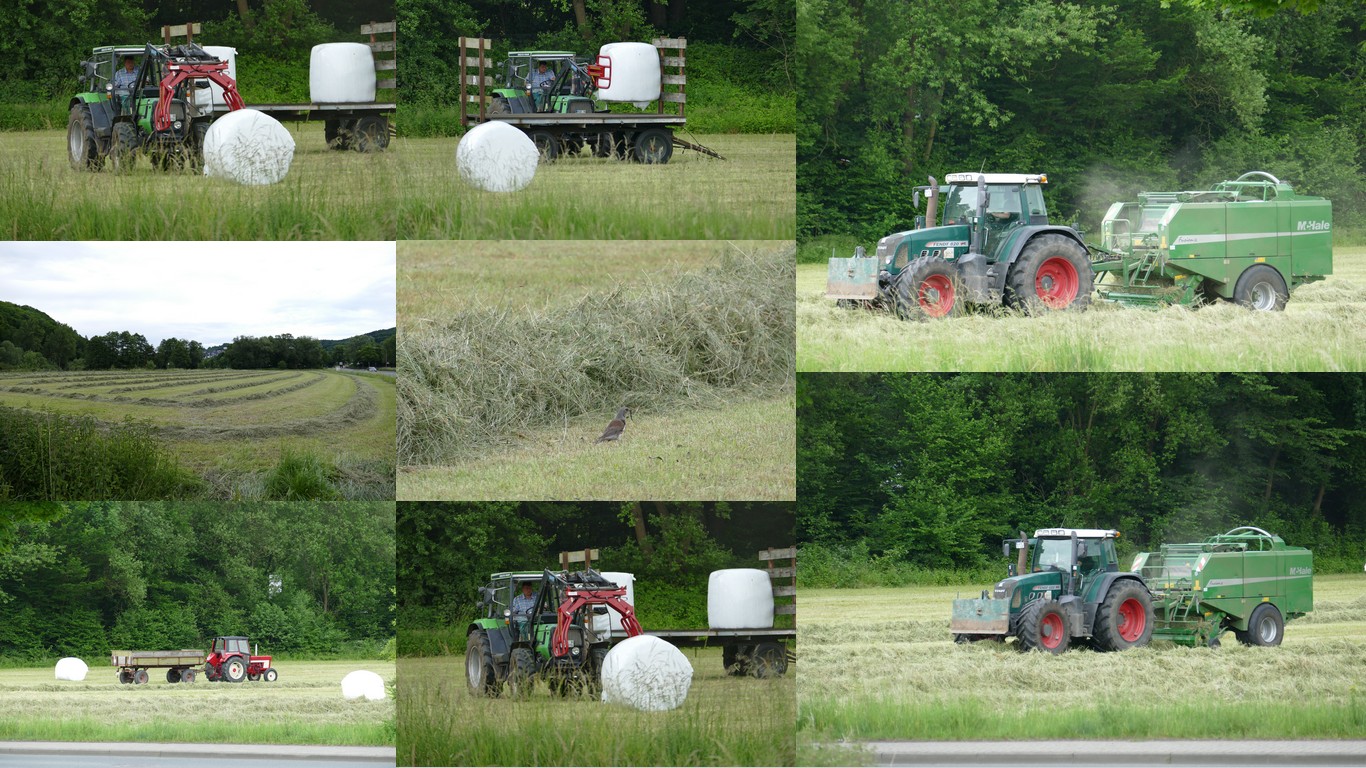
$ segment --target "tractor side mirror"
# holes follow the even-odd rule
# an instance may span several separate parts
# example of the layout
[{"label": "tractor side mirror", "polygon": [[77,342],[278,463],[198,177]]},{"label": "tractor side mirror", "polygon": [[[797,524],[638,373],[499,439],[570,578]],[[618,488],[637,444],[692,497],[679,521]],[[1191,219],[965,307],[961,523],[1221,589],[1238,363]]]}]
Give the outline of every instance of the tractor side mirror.
[{"label": "tractor side mirror", "polygon": [[921,194],[919,189],[916,189],[913,194],[913,204],[915,209],[919,210],[921,203]]}]

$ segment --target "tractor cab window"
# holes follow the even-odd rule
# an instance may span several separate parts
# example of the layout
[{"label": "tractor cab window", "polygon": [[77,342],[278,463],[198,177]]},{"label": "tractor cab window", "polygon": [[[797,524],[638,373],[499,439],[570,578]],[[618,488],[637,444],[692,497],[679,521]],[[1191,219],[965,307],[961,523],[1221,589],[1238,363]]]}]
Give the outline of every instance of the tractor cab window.
[{"label": "tractor cab window", "polygon": [[509,579],[505,579],[490,585],[493,590],[494,616],[501,616],[503,610],[510,606],[513,589],[513,581]]},{"label": "tractor cab window", "polygon": [[1085,539],[1081,540],[1082,552],[1078,563],[1079,571],[1084,574],[1092,574],[1102,571],[1107,561],[1103,545],[1107,542],[1095,539]]},{"label": "tractor cab window", "polygon": [[1033,568],[1035,572],[1051,569],[1070,571],[1072,560],[1071,539],[1039,539],[1035,551],[1035,559]]},{"label": "tractor cab window", "polygon": [[1039,223],[1046,223],[1047,211],[1041,187],[1037,185],[1031,184],[1024,187],[1026,203],[1028,207],[1028,214],[1031,219],[1035,217],[1044,217],[1044,221]]},{"label": "tractor cab window", "polygon": [[951,185],[943,195],[943,207],[942,224],[946,226],[966,224],[977,215],[977,190],[975,186],[967,186]]},{"label": "tractor cab window", "polygon": [[1006,224],[1020,221],[1021,188],[1015,185],[988,185],[988,223]]},{"label": "tractor cab window", "polygon": [[239,652],[244,653],[248,652],[247,641],[241,638],[236,638],[227,640],[227,650],[231,652]]}]

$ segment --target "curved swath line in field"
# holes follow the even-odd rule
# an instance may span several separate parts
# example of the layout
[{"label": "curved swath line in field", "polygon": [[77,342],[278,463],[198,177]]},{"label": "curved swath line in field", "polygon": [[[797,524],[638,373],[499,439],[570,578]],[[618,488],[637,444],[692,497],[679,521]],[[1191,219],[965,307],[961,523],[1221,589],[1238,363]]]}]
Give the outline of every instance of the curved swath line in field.
[{"label": "curved swath line in field", "polygon": [[[131,385],[144,384],[154,382],[161,382],[214,381],[238,378],[244,374],[234,371],[226,375],[206,376],[194,374],[195,373],[128,376],[82,381],[53,388],[57,389],[76,389],[126,384]],[[116,389],[111,391],[124,391]]]},{"label": "curved swath line in field", "polygon": [[[237,397],[213,399],[206,398],[194,401],[181,401],[182,405],[198,408],[207,408],[231,405],[250,401],[274,398],[313,386],[325,380],[325,375],[319,374],[302,382],[285,387],[275,388],[265,392],[254,393]],[[264,384],[265,382],[254,384],[222,388],[216,391],[226,391]]]},{"label": "curved swath line in field", "polygon": [[[208,387],[184,393],[179,396],[173,396],[162,398],[139,398],[138,403],[148,399],[158,402],[188,404],[188,401],[178,398],[215,393],[291,380],[300,376],[304,372],[293,372],[282,376],[270,374],[246,377],[236,377],[222,381],[246,380],[238,383],[219,387]],[[192,386],[195,382],[183,382],[164,386],[129,388],[110,390],[111,394],[115,392],[141,392]]]},{"label": "curved swath line in field", "polygon": [[324,416],[296,421],[265,425],[255,425],[240,427],[165,426],[156,428],[159,433],[173,439],[203,441],[249,439],[294,435],[314,435],[334,430],[369,419],[378,411],[378,392],[372,385],[357,377],[352,377],[355,392],[342,407]]},{"label": "curved swath line in field", "polygon": [[244,374],[210,379],[198,377],[181,377],[161,379],[143,379],[133,383],[157,382],[140,386],[131,386],[108,389],[108,394],[171,388],[199,383],[212,383],[245,379],[258,379],[272,374],[275,372],[261,372],[263,373]]},{"label": "curved swath line in field", "polygon": [[[57,392],[45,389],[12,387],[0,390],[47,397],[116,404],[128,404],[144,406],[169,407],[210,407],[248,400],[272,397],[309,386],[322,380],[324,374],[317,374],[315,379],[301,384],[255,395],[232,399],[205,399],[193,401],[165,398],[117,396]],[[251,381],[227,387],[204,390],[189,394],[198,394],[214,391],[226,391],[264,385],[266,381]],[[293,374],[272,380],[281,381],[295,378],[300,374]]]}]

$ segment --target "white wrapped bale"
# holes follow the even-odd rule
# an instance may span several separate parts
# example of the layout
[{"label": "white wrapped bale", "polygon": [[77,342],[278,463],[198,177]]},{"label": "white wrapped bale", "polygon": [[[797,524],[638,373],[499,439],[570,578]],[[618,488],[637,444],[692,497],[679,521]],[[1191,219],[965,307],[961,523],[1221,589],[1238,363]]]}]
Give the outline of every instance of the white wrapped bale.
[{"label": "white wrapped bale", "polygon": [[244,109],[228,113],[214,121],[206,135],[204,149],[204,175],[222,177],[247,185],[266,185],[278,182],[288,173],[295,146],[292,136],[277,120],[256,110]]},{"label": "white wrapped bale", "polygon": [[378,674],[364,670],[358,670],[347,674],[341,682],[343,696],[349,700],[360,698],[375,701],[384,700],[387,695],[383,680]]},{"label": "white wrapped bale", "polygon": [[313,102],[321,104],[374,102],[376,90],[376,77],[372,50],[367,45],[359,43],[328,43],[312,47],[310,63],[310,97]]},{"label": "white wrapped bale", "polygon": [[607,102],[630,102],[639,108],[644,108],[648,103],[659,99],[661,94],[662,74],[658,50],[651,44],[635,42],[618,42],[604,45],[600,49],[598,63],[606,68],[604,75],[598,82],[598,97]]},{"label": "white wrapped bale", "polygon": [[759,569],[728,569],[712,572],[709,579],[708,598],[708,612],[709,626],[713,629],[768,629],[774,626],[774,604],[772,588],[767,572]]},{"label": "white wrapped bale", "polygon": [[646,635],[639,635],[623,641],[612,648],[606,656],[601,673],[602,679],[603,701],[621,704],[643,711],[666,711],[680,707],[686,698],[692,680],[692,666],[684,654],[674,646],[657,637]]},{"label": "white wrapped bale", "polygon": [[77,681],[82,681],[86,678],[88,671],[88,666],[83,660],[73,657],[67,657],[59,660],[56,665],[55,670],[56,680]]},{"label": "white wrapped bale", "polygon": [[[609,607],[607,615],[593,615],[593,630],[596,635],[603,636],[612,631],[622,631],[621,615]],[[634,607],[634,575],[630,573],[618,572],[600,572],[603,577],[619,586],[626,587],[626,593],[623,598],[624,601]]]},{"label": "white wrapped bale", "polygon": [[[210,88],[206,90],[193,90],[193,98],[196,106],[202,109],[207,109],[213,106],[226,106],[223,89],[216,83],[209,80]],[[227,62],[226,74],[236,82],[237,77],[235,66],[236,49],[228,46],[203,46],[205,51],[219,59]]]},{"label": "white wrapped bale", "polygon": [[478,125],[464,134],[456,148],[457,167],[462,178],[468,183],[482,190],[494,192],[508,192],[520,190],[529,185],[534,177],[539,159],[539,153],[534,143],[525,133],[505,123],[494,121]]}]

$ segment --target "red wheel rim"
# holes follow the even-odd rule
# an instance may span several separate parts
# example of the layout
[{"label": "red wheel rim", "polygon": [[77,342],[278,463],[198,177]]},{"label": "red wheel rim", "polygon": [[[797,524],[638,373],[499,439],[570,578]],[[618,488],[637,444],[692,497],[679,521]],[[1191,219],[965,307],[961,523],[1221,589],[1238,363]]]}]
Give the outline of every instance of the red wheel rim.
[{"label": "red wheel rim", "polygon": [[932,275],[922,280],[918,289],[918,301],[922,309],[930,317],[942,317],[950,313],[953,308],[955,300],[955,292],[953,283],[947,276],[939,275]]},{"label": "red wheel rim", "polygon": [[1046,306],[1055,309],[1068,307],[1077,296],[1080,282],[1076,268],[1070,261],[1061,257],[1053,257],[1044,261],[1036,273],[1036,295]]},{"label": "red wheel rim", "polygon": [[1134,642],[1141,637],[1146,627],[1146,615],[1140,601],[1135,598],[1128,598],[1119,606],[1119,614],[1118,631],[1122,639],[1128,642]]},{"label": "red wheel rim", "polygon": [[1050,650],[1058,648],[1063,639],[1063,623],[1059,614],[1053,613],[1044,616],[1041,622],[1040,635],[1041,644]]}]

